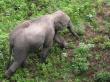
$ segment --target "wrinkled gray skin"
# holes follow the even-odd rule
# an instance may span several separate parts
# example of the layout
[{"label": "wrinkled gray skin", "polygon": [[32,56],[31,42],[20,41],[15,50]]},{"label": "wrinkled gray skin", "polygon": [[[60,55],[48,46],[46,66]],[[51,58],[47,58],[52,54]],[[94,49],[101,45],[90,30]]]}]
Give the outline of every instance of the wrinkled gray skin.
[{"label": "wrinkled gray skin", "polygon": [[26,59],[26,58],[28,55],[29,51],[40,48],[41,46],[42,48],[40,54],[40,62],[42,63],[46,61],[46,58],[48,54],[48,52],[51,47],[53,43],[53,40],[55,40],[60,46],[65,48],[67,45],[67,44],[64,39],[64,38],[59,35],[58,32],[58,31],[63,29],[63,28],[67,27],[72,34],[78,38],[77,34],[72,30],[72,24],[68,15],[67,16],[64,12],[60,11],[55,11],[57,12],[47,15],[45,15],[37,19],[33,20],[29,20],[24,22],[16,27],[17,28],[13,30],[10,34],[10,55],[12,51],[13,52],[14,60],[14,61],[10,67],[6,70],[5,75],[6,78],[10,78],[14,73],[17,69],[17,68],[21,66]]}]

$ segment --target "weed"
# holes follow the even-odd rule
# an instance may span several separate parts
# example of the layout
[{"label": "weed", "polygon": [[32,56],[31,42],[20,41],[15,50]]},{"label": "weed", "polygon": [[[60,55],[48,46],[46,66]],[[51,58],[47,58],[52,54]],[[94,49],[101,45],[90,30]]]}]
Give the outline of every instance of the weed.
[{"label": "weed", "polygon": [[97,73],[96,74],[94,78],[95,82],[109,82],[110,80],[110,73],[106,71],[101,71]]},{"label": "weed", "polygon": [[77,74],[85,72],[88,70],[89,63],[87,59],[88,55],[89,57],[89,52],[90,48],[94,47],[94,45],[92,44],[88,44],[80,43],[78,49],[77,47],[74,51],[74,56],[72,64],[72,68],[75,73],[77,73],[75,74],[79,73]]}]

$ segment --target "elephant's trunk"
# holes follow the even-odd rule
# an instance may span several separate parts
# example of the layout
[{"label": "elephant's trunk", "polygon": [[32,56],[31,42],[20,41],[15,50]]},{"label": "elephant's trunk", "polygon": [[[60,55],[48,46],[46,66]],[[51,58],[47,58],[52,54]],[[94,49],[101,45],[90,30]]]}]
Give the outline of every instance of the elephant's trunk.
[{"label": "elephant's trunk", "polygon": [[78,37],[77,33],[75,33],[73,29],[73,25],[71,21],[70,21],[67,27],[70,33],[72,33],[72,35],[76,37],[78,39],[79,39],[79,35]]}]

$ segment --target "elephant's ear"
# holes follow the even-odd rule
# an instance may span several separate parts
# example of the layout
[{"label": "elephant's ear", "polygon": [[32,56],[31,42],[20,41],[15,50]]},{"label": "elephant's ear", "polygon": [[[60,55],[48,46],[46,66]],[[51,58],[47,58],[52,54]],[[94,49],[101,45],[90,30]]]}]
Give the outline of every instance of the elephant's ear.
[{"label": "elephant's ear", "polygon": [[61,11],[58,11],[53,14],[54,19],[54,23],[55,29],[59,30],[62,29],[67,25],[68,17],[65,13]]},{"label": "elephant's ear", "polygon": [[62,20],[61,22],[62,18],[60,17],[56,17],[54,20],[54,26],[55,30],[59,30],[62,29],[63,25]]}]

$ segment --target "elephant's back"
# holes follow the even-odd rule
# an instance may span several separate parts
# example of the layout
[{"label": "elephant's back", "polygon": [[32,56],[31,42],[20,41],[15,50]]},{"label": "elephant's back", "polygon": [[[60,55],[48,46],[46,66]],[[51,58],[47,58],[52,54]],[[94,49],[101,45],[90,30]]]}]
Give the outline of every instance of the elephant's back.
[{"label": "elephant's back", "polygon": [[36,45],[37,47],[41,47],[39,46],[44,43],[46,32],[45,34],[45,30],[33,24],[34,25],[32,25],[24,30],[24,36],[29,45],[32,46]]}]

